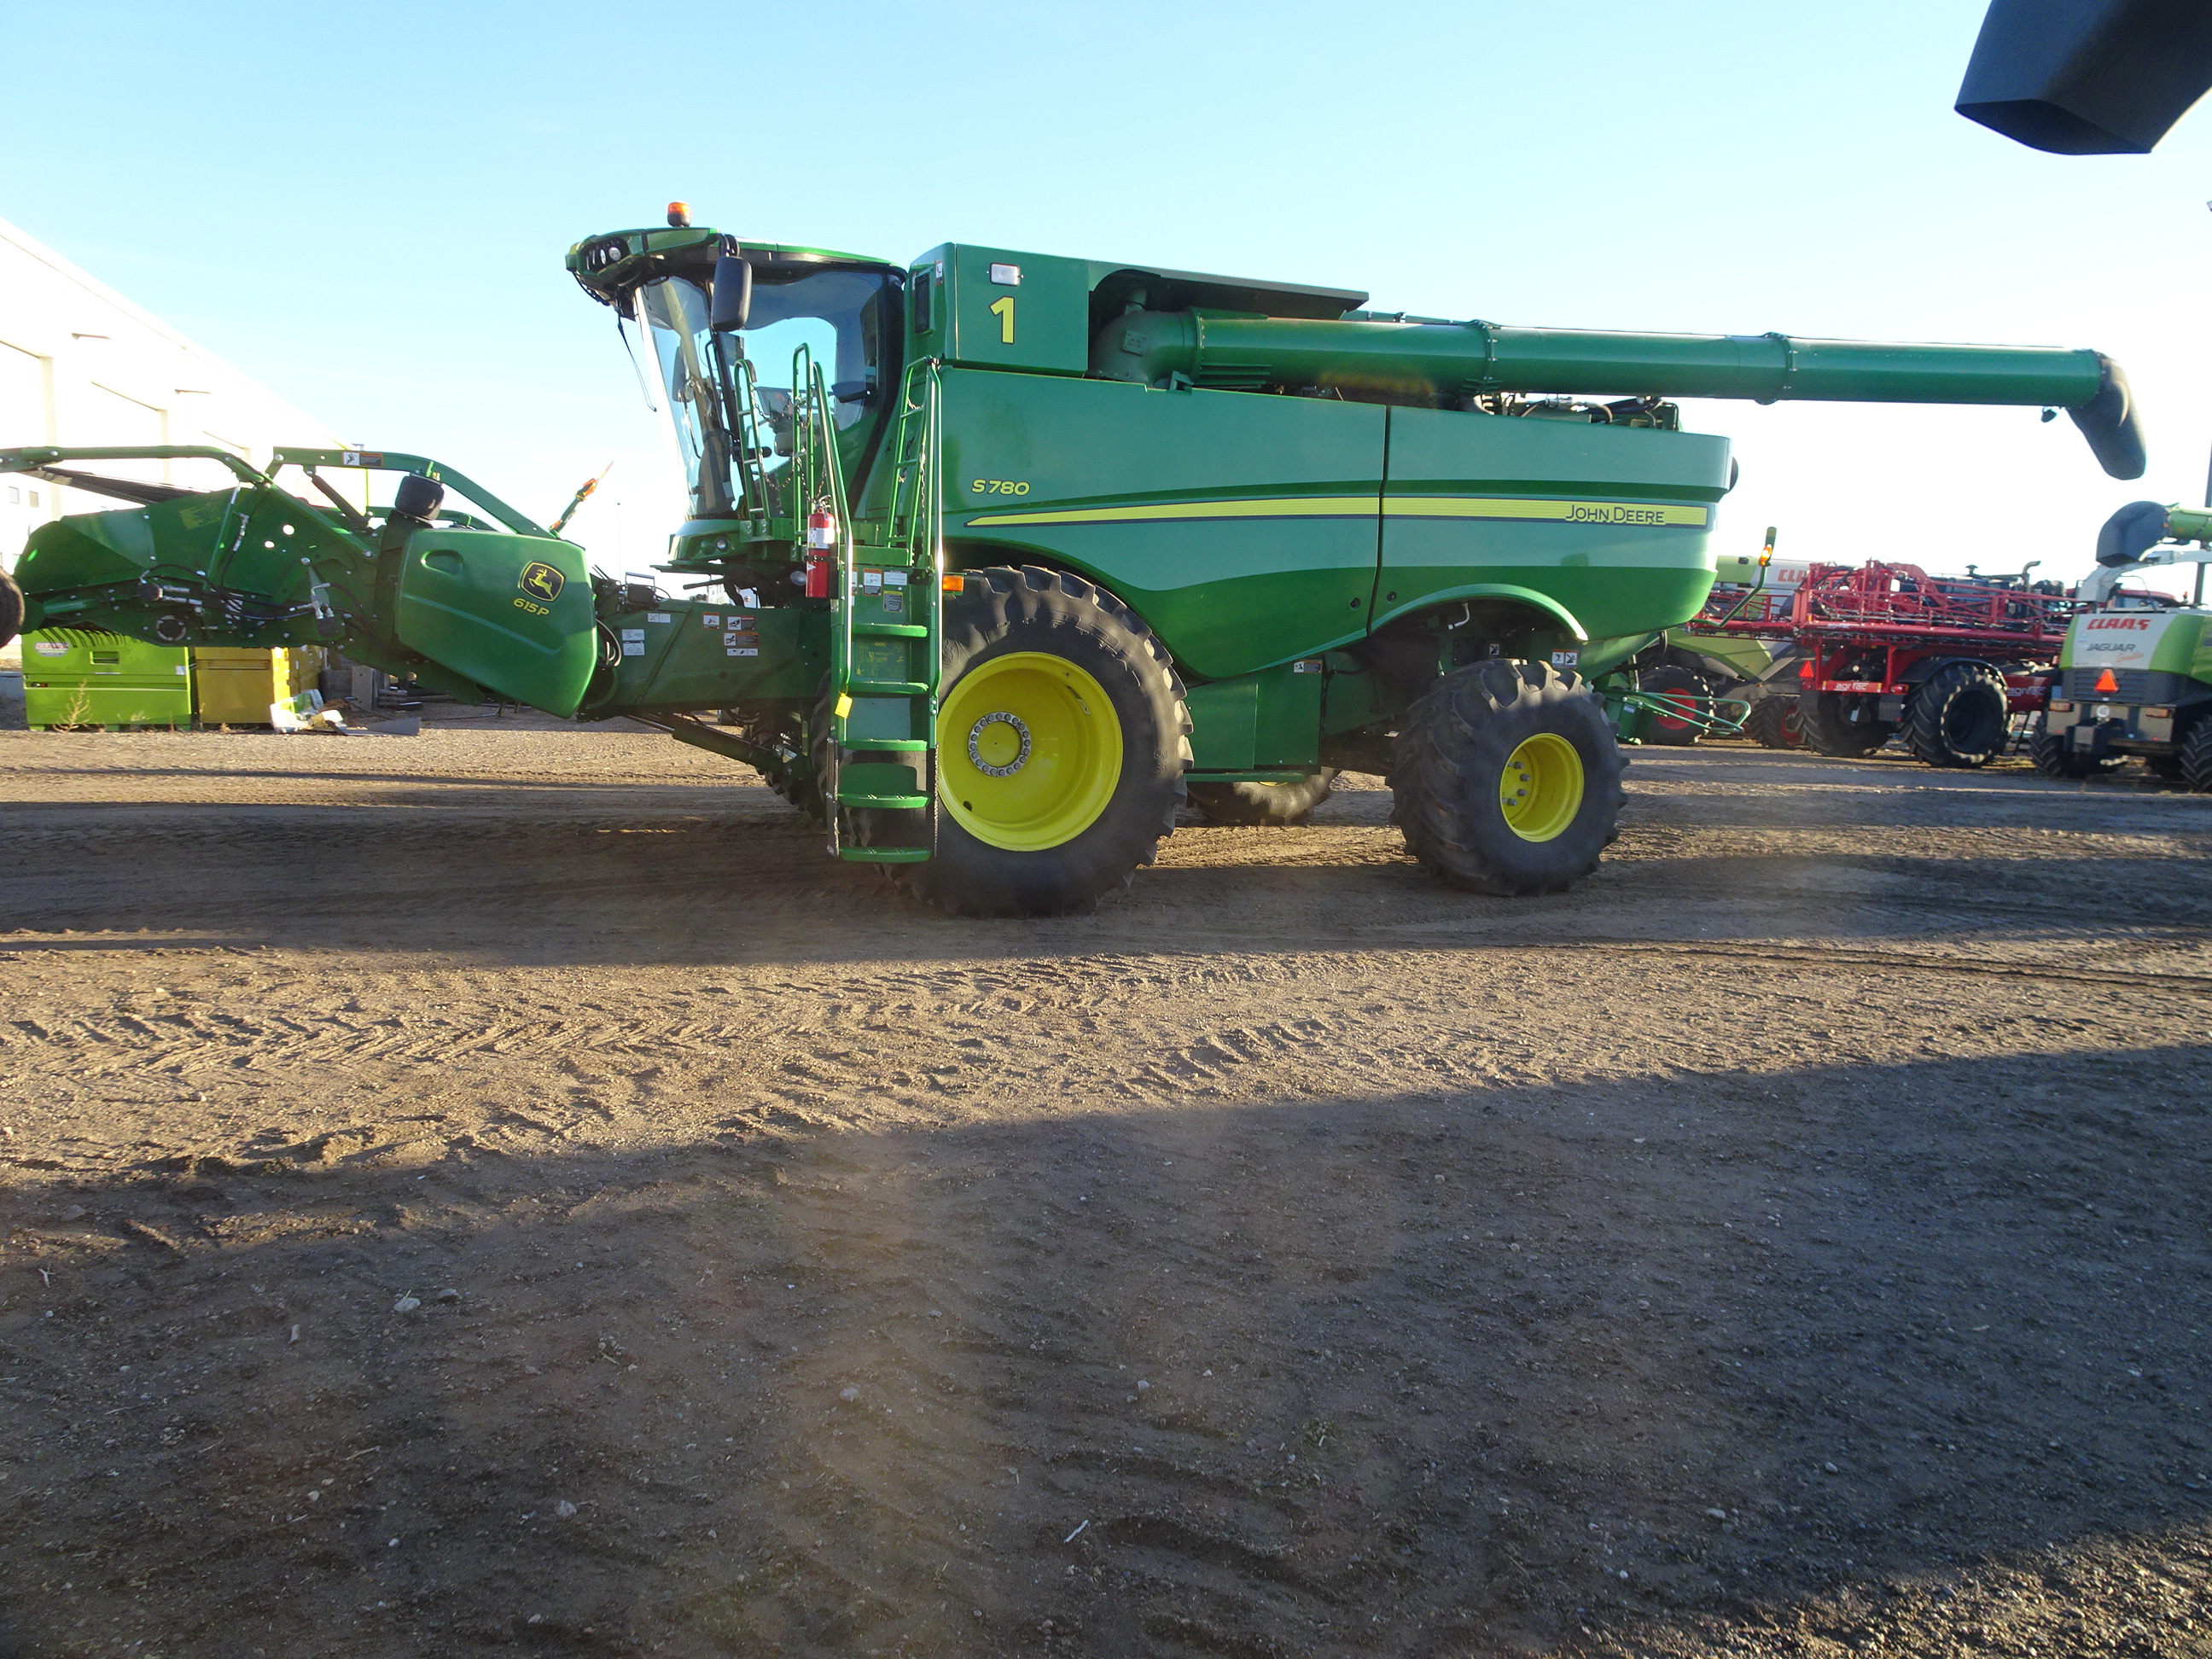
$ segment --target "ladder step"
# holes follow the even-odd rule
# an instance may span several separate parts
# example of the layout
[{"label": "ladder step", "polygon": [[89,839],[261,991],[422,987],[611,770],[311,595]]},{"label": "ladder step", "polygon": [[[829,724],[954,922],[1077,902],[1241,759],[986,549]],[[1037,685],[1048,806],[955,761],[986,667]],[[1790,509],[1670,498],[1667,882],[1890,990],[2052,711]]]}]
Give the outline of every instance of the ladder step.
[{"label": "ladder step", "polygon": [[883,810],[919,810],[927,805],[928,797],[917,794],[885,794],[840,791],[836,799],[841,805]]},{"label": "ladder step", "polygon": [[904,638],[927,638],[930,631],[926,626],[865,622],[855,622],[851,629],[855,635]]},{"label": "ladder step", "polygon": [[879,863],[908,863],[926,861],[930,856],[926,849],[915,848],[841,848],[839,857],[847,861]]},{"label": "ladder step", "polygon": [[854,679],[848,682],[844,690],[851,696],[916,696],[927,695],[930,689],[927,683],[909,681],[867,681]]}]

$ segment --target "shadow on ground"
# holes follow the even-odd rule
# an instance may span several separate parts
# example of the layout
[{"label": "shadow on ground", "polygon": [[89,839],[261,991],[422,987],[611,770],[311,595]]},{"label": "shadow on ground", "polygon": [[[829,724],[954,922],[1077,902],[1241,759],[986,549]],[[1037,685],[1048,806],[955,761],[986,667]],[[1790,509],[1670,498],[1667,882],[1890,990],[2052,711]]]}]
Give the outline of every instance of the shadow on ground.
[{"label": "shadow on ground", "polygon": [[2150,1047],[2069,1056],[1712,1074],[875,1134],[829,1134],[763,1105],[731,1113],[709,1141],[647,1152],[503,1156],[426,1114],[412,1150],[363,1158],[340,1137],[295,1143],[242,1124],[230,1150],[98,1183],[46,1173],[9,1193],[0,1367],[9,1418],[0,1607],[12,1652],[451,1654],[507,1647],[574,1653],[1447,1655],[1648,1645],[1684,1620],[1776,1630],[1845,1584],[1892,1607],[1934,1606],[1958,1569],[2111,1538],[2202,1529],[2212,1504],[2202,1379],[2211,1362],[2205,1121],[2212,1049]]}]

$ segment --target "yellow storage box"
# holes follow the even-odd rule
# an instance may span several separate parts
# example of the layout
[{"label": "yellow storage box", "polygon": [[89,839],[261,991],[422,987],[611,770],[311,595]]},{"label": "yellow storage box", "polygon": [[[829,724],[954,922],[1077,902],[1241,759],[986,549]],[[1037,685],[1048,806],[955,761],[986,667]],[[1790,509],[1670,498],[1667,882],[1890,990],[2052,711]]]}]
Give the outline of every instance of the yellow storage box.
[{"label": "yellow storage box", "polygon": [[192,652],[199,726],[269,726],[271,703],[286,701],[318,685],[322,666],[323,650],[314,646],[272,649],[195,647]]}]

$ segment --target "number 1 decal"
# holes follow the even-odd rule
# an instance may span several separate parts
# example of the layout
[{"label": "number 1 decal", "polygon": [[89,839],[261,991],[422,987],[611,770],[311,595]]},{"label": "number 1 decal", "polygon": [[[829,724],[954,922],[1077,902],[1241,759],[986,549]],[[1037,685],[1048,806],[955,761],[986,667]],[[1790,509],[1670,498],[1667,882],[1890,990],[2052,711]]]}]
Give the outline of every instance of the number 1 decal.
[{"label": "number 1 decal", "polygon": [[1003,295],[989,307],[990,313],[1000,319],[1001,343],[1010,345],[1015,342],[1015,307],[1014,295]]}]

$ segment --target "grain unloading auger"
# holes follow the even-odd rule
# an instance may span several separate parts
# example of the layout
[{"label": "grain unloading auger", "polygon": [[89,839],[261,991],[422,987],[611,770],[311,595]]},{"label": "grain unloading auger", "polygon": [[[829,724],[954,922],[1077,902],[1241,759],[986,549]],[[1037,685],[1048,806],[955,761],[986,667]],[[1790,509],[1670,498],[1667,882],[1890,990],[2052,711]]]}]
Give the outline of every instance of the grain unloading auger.
[{"label": "grain unloading auger", "polygon": [[[391,507],[367,516],[227,460],[239,485],[213,495],[120,485],[136,507],[41,527],[20,566],[30,627],[104,628],[174,642],[270,644],[328,638],[359,659],[468,696],[497,695],[581,720],[629,715],[762,769],[848,860],[872,862],[945,908],[972,914],[1054,914],[1085,908],[1149,860],[1185,800],[1216,823],[1292,823],[1326,795],[1337,767],[1389,772],[1408,848],[1448,881],[1491,893],[1555,891],[1590,872],[1615,828],[1622,763],[1601,695],[1631,696],[1627,663],[1662,630],[1695,616],[1712,584],[1712,519],[1734,479],[1726,440],[1680,431],[1677,397],[2017,404],[2068,410],[2116,477],[2142,471],[2142,444],[2119,371],[2094,351],[1527,330],[1370,313],[1363,294],[951,245],[903,267],[846,253],[736,241],[672,213],[670,226],[596,235],[570,250],[570,272],[620,317],[651,396],[665,399],[688,472],[691,515],[671,539],[669,599],[589,574],[580,551],[450,472],[410,456],[281,451],[279,461],[317,471],[378,465],[403,473]],[[54,472],[92,452],[0,451],[0,467]],[[478,510],[447,513],[441,483]]]}]

